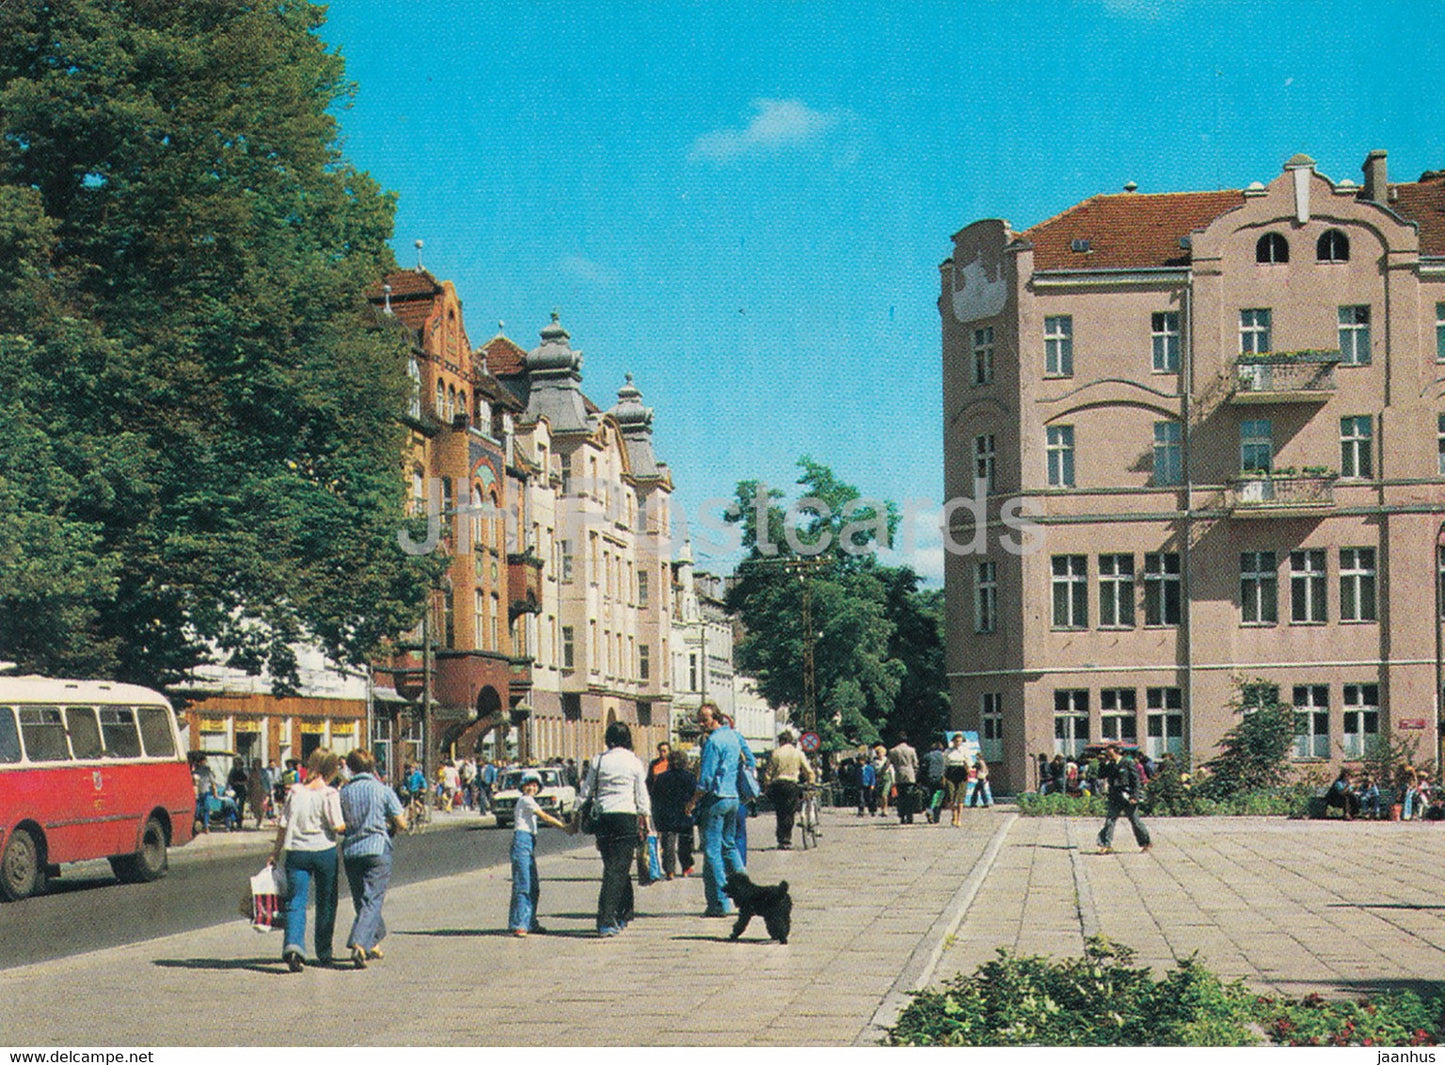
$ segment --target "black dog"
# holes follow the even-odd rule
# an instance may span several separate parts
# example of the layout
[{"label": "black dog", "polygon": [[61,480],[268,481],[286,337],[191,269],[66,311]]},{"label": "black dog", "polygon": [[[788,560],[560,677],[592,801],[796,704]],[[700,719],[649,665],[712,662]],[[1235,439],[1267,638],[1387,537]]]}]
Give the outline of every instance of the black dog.
[{"label": "black dog", "polygon": [[762,915],[770,937],[783,944],[787,944],[791,926],[792,901],[788,891],[788,884],[785,880],[774,886],[761,886],[753,883],[744,872],[732,872],[728,877],[723,891],[737,903],[739,910],[730,938],[737,941],[754,915]]}]

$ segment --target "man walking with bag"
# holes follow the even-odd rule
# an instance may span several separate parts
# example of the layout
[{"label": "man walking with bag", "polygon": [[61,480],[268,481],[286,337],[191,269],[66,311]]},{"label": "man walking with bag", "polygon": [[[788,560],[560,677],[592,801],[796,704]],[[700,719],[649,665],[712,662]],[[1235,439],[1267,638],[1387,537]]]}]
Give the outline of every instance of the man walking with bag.
[{"label": "man walking with bag", "polygon": [[730,915],[734,909],[723,889],[727,873],[745,870],[736,845],[736,816],[739,803],[737,785],[739,767],[742,757],[738,734],[722,722],[718,708],[712,702],[705,702],[698,708],[697,721],[705,735],[696,789],[685,811],[694,816],[699,827],[704,856],[705,917],[720,917]]},{"label": "man walking with bag", "polygon": [[1099,770],[1099,779],[1107,788],[1107,817],[1098,837],[1099,854],[1113,853],[1111,845],[1116,821],[1121,814],[1127,818],[1141,851],[1148,852],[1151,846],[1150,834],[1139,817],[1138,807],[1143,797],[1143,782],[1137,764],[1132,760],[1123,760],[1119,745],[1111,743],[1104,749]]},{"label": "man walking with bag", "polygon": [[895,772],[897,795],[897,807],[901,824],[914,824],[915,799],[914,792],[918,774],[919,762],[916,750],[908,742],[908,734],[904,731],[899,731],[899,742],[887,752],[887,760]]}]

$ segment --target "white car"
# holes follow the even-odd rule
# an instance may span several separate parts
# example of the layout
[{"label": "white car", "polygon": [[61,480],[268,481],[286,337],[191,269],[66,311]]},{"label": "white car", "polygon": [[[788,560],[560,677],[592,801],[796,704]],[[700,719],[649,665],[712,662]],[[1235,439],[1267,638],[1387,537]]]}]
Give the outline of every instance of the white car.
[{"label": "white car", "polygon": [[520,782],[524,773],[535,773],[541,777],[542,786],[535,799],[544,811],[564,821],[571,817],[576,804],[576,791],[565,779],[561,770],[556,767],[539,767],[524,769],[507,769],[500,774],[495,784],[492,799],[492,807],[499,827],[512,823],[514,808],[520,796]]}]

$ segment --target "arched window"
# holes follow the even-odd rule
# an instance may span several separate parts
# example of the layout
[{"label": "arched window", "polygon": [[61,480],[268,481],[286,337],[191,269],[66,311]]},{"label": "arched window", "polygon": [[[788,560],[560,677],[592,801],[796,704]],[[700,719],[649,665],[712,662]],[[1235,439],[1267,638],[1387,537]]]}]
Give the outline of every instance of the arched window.
[{"label": "arched window", "polygon": [[1349,260],[1350,254],[1348,237],[1341,231],[1336,229],[1325,230],[1317,242],[1317,260],[1321,262],[1344,262]]},{"label": "arched window", "polygon": [[1289,261],[1289,249],[1288,244],[1284,237],[1277,233],[1267,233],[1258,240],[1256,247],[1256,262],[1261,263],[1285,263]]},{"label": "arched window", "polygon": [[441,420],[445,418],[446,396],[445,385],[439,378],[435,387],[435,397],[434,414],[437,419]]},{"label": "arched window", "polygon": [[420,419],[421,413],[421,372],[419,363],[414,352],[409,355],[408,366],[408,375],[411,380],[412,390],[410,402],[410,410],[412,417]]},{"label": "arched window", "polygon": [[448,388],[448,397],[446,413],[446,420],[450,423],[453,419],[457,410],[456,405],[457,397],[455,387]]}]

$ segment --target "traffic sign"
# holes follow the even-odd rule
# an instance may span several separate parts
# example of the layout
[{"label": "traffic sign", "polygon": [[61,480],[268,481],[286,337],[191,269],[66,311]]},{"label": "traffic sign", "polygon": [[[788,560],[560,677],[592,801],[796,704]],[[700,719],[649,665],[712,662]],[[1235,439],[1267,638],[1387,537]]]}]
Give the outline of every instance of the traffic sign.
[{"label": "traffic sign", "polygon": [[818,733],[811,731],[807,731],[802,733],[799,739],[799,746],[804,752],[811,753],[817,752],[821,746],[821,738]]}]

